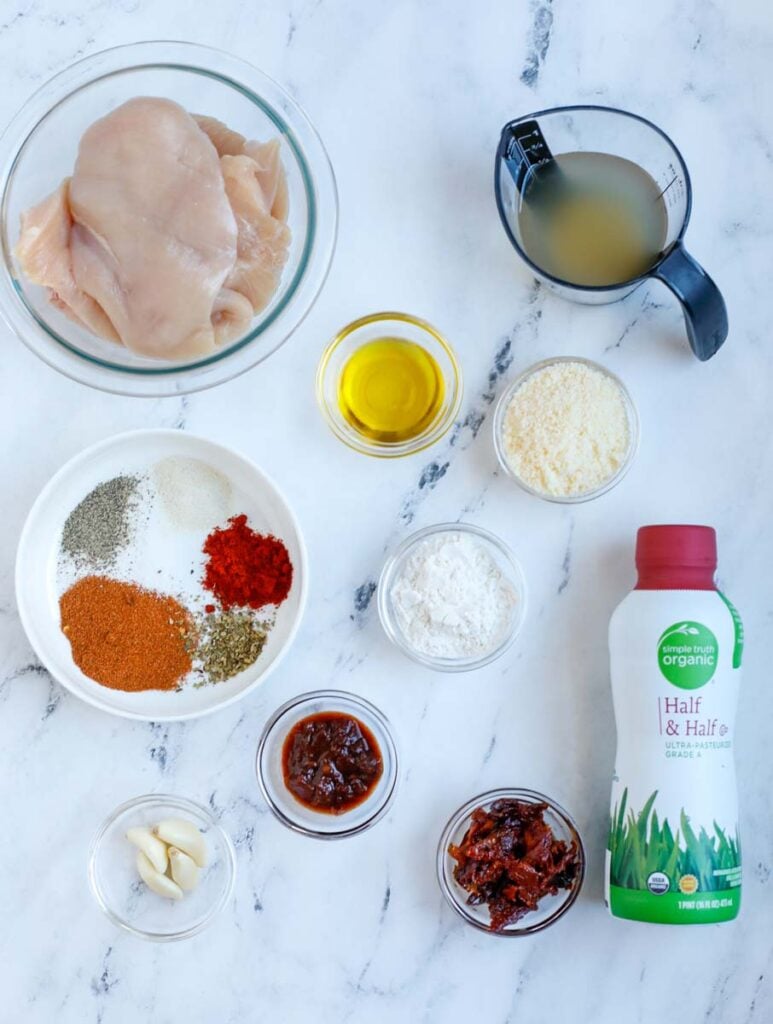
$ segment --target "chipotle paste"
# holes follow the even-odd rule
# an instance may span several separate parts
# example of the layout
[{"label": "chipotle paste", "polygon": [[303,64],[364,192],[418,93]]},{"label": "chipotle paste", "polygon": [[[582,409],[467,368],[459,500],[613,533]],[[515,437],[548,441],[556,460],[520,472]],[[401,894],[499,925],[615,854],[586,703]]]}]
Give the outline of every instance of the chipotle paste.
[{"label": "chipotle paste", "polygon": [[374,789],[383,772],[383,761],[377,741],[369,729],[358,719],[340,712],[322,712],[302,719],[293,726],[283,743],[282,760],[284,783],[299,802],[314,810],[332,814],[344,813],[362,803]]},{"label": "chipotle paste", "polygon": [[456,862],[454,877],[468,894],[468,905],[487,904],[491,915],[490,928],[495,931],[501,931],[535,909],[542,897],[573,887],[579,871],[579,852],[574,839],[570,844],[558,839],[543,818],[549,805],[513,799],[501,799],[492,803],[488,810],[481,807],[472,812],[470,825],[460,845],[449,845],[449,853]]}]

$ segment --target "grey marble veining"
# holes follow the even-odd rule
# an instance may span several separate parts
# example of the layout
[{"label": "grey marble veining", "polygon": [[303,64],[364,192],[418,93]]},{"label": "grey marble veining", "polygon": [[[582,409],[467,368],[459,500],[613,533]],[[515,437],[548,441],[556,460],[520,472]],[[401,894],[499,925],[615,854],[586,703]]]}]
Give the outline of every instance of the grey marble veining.
[{"label": "grey marble veining", "polygon": [[[773,548],[769,525],[773,356],[768,337],[771,308],[773,16],[765,0],[723,4],[685,0],[489,3],[333,0],[223,1],[195,8],[180,0],[5,0],[0,9],[0,121],[52,74],[84,54],[132,39],[185,37],[235,52],[283,82],[306,109],[329,148],[341,193],[341,231],[332,273],[318,303],[291,343],[255,371],[214,391],[180,399],[139,401],[98,394],[55,375],[3,328],[0,383],[3,489],[0,546],[0,762],[2,770],[0,1021],[11,1024],[317,1022],[447,1022],[644,1024],[673,1018],[685,1024],[766,1024],[773,1019],[770,746],[773,701],[767,661],[773,606],[767,579]],[[14,607],[13,564],[17,535],[35,495],[60,463],[106,434],[144,425],[178,426],[236,446],[258,461],[285,489],[307,535],[312,575],[309,608],[294,650],[266,686],[236,707],[191,723],[147,724],[112,719],[77,701],[48,678],[27,644]],[[708,521],[719,529],[722,580],[745,617],[749,645],[737,738],[746,871],[743,913],[735,924],[672,930],[612,921],[601,902],[603,853],[614,735],[606,652],[608,615],[632,583],[632,544],[637,525],[667,520]],[[516,114],[566,101],[610,103],[651,117],[677,141],[690,168],[696,197],[687,244],[722,286],[730,308],[731,338],[716,360],[701,366],[691,357],[673,297],[655,283],[609,308],[570,307],[537,286],[518,264],[498,223],[490,182],[500,124]],[[523,562],[530,589],[529,617],[521,640],[502,660],[473,675],[444,678],[408,663],[382,636],[372,593],[386,553],[411,531],[439,520],[479,523],[506,538]],[[589,877],[577,906],[556,928],[530,939],[502,940],[471,932],[446,908],[434,878],[435,844],[449,813],[477,792],[507,783],[543,789],[572,811],[588,844]],[[151,790],[175,792],[208,803],[235,840],[239,870],[235,901],[210,929],[189,942],[159,948],[118,933],[91,901],[84,872],[91,834],[117,802]],[[254,754],[262,724],[278,704],[301,690],[330,686],[353,690],[375,701],[394,722],[403,768],[399,797],[387,819],[358,839],[322,845],[291,834],[272,818],[254,783]],[[313,377],[321,347],[337,328],[359,314],[400,307],[434,321],[457,346],[465,374],[465,400],[455,428],[430,452],[391,464],[358,457],[327,433],[314,402]],[[622,486],[599,501],[567,510],[528,498],[498,471],[490,434],[494,402],[507,382],[534,361],[556,353],[596,357],[624,377],[643,420],[641,454]]]}]

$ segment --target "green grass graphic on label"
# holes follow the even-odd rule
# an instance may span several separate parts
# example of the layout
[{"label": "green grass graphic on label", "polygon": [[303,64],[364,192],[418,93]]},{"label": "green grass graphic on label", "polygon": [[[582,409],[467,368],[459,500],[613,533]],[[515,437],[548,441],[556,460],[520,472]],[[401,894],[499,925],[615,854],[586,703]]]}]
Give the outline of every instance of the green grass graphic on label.
[{"label": "green grass graphic on label", "polygon": [[684,689],[696,689],[710,681],[716,671],[718,655],[718,644],[714,633],[703,624],[691,621],[673,624],[662,634],[658,642],[658,663],[662,674],[671,684]]},{"label": "green grass graphic on label", "polygon": [[[608,844],[610,855],[610,883],[614,886],[660,893],[680,891],[686,894],[712,892],[734,888],[740,884],[740,847],[738,837],[729,835],[714,821],[712,836],[702,826],[696,835],[684,810],[680,814],[680,825],[675,831],[666,818],[660,823],[654,806],[658,791],[653,792],[637,816],[631,808],[626,812],[628,793],[627,787],[611,816]],[[659,881],[664,874],[668,880],[668,888],[653,885],[652,879]]]}]

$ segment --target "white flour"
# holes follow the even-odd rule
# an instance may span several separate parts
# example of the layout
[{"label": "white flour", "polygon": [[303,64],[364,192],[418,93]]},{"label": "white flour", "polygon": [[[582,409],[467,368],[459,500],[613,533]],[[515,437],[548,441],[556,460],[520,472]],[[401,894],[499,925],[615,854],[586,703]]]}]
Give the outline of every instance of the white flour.
[{"label": "white flour", "polygon": [[482,657],[499,646],[507,634],[519,596],[483,545],[467,534],[450,532],[429,537],[420,543],[407,560],[391,589],[391,597],[397,621],[408,643],[420,654],[444,658]]}]

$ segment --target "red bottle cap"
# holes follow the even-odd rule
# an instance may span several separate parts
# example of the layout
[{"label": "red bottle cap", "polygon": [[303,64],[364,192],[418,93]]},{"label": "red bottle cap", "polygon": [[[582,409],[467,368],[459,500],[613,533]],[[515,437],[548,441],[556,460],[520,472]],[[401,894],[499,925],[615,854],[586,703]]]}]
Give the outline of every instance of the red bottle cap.
[{"label": "red bottle cap", "polygon": [[636,564],[639,575],[637,589],[715,589],[714,576],[717,566],[717,547],[715,530],[711,527],[696,525],[654,525],[640,528],[637,535],[636,554]]}]

